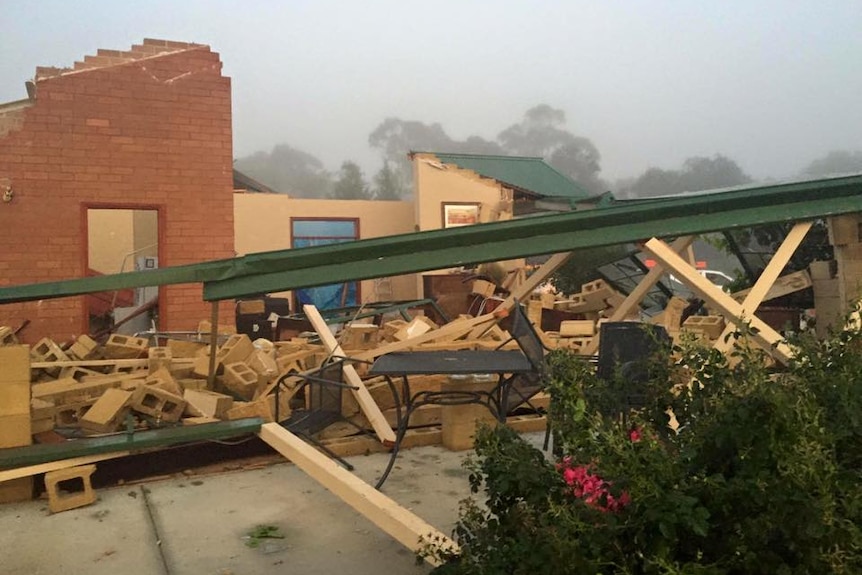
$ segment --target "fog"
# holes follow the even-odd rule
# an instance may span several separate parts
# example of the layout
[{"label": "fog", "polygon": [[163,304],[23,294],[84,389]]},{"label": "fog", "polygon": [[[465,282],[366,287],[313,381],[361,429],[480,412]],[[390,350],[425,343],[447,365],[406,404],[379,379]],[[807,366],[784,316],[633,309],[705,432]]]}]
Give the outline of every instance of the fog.
[{"label": "fog", "polygon": [[708,2],[638,1],[480,2],[286,2],[168,1],[128,2],[3,0],[0,45],[0,103],[25,98],[24,82],[33,77],[36,66],[67,66],[100,48],[123,50],[147,37],[209,44],[220,55],[233,89],[234,157],[241,157],[283,142],[320,158],[330,171],[347,159],[359,163],[369,174],[380,166],[380,153],[368,146],[368,136],[386,117],[440,124],[453,139],[475,135],[491,140],[539,103],[566,111],[566,130],[591,140],[601,155],[601,177],[608,181],[637,176],[649,167],[678,168],[687,157],[722,155],[732,158],[754,180],[794,177],[811,161],[833,150],[862,150],[862,33],[862,4],[858,0],[793,2],[788,0]]}]

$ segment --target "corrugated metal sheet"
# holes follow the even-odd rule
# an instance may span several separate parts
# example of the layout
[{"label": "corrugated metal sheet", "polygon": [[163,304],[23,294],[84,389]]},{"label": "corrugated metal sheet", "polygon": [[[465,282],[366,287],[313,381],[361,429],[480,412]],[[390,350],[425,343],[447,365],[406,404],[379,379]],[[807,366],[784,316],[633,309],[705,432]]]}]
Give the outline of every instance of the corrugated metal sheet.
[{"label": "corrugated metal sheet", "polygon": [[483,176],[497,180],[505,184],[542,197],[556,197],[577,200],[582,200],[591,196],[590,192],[546,163],[542,158],[459,154],[433,153],[443,164],[453,164],[459,167],[473,171]]}]

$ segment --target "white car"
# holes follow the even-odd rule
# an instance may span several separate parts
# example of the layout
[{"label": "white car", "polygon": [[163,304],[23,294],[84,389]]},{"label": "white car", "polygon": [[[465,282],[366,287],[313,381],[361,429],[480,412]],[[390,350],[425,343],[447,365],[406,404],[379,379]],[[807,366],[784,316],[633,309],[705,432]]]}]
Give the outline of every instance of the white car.
[{"label": "white car", "polygon": [[[714,284],[726,291],[728,290],[730,285],[735,279],[723,272],[718,270],[708,270],[702,269],[696,271],[702,276]],[[670,281],[680,285],[685,285],[680,281],[671,274],[669,274]]]}]

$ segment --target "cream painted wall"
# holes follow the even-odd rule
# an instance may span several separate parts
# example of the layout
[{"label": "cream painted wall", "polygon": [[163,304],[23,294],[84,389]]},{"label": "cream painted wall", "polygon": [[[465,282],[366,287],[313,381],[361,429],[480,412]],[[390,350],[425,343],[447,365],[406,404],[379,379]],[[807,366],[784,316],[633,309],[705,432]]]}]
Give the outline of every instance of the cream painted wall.
[{"label": "cream painted wall", "polygon": [[493,180],[482,178],[472,171],[461,169],[449,164],[443,164],[432,154],[422,154],[414,155],[415,216],[420,230],[430,230],[443,228],[443,204],[453,202],[480,203],[480,222],[485,223],[505,219],[505,214],[501,219],[500,214],[511,213],[512,192]]},{"label": "cream painted wall", "polygon": [[90,209],[87,214],[88,218],[88,264],[90,268],[104,274],[120,273],[125,256],[134,250],[134,214],[133,210],[117,209]]},{"label": "cream painted wall", "polygon": [[158,212],[153,210],[110,209],[88,209],[88,263],[90,268],[105,274],[118,273],[122,271],[133,271],[137,257],[158,256]]},{"label": "cream painted wall", "polygon": [[[293,198],[279,194],[247,193],[234,193],[235,248],[238,255],[291,248],[290,225],[291,217],[318,218],[358,218],[360,239],[365,239],[414,232],[413,202],[394,201],[326,200]],[[414,275],[392,277],[387,285],[370,280],[361,282],[360,292],[362,301],[399,300],[410,300],[418,298]]]},{"label": "cream painted wall", "polygon": [[[485,223],[511,219],[513,215],[513,192],[495,180],[481,177],[473,171],[459,168],[451,164],[442,164],[434,154],[426,153],[416,153],[413,158],[413,167],[416,204],[416,220],[421,231],[443,228],[443,203],[467,203],[474,202],[480,204],[480,223]],[[523,267],[524,259],[517,259],[498,262],[507,270]],[[447,270],[437,270],[437,273],[447,273]]]}]

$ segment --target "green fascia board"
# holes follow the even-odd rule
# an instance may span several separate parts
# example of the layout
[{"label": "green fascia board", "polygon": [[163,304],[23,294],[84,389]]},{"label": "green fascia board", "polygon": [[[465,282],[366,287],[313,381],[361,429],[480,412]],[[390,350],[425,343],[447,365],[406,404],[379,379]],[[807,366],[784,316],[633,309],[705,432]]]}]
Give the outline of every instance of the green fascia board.
[{"label": "green fascia board", "polygon": [[229,299],[254,294],[416,272],[500,260],[639,241],[651,238],[695,234],[862,211],[862,176],[811,183],[780,185],[721,194],[665,200],[544,216],[444,230],[436,230],[290,251],[246,256],[246,266],[269,270],[253,274],[236,274],[230,279],[205,282],[203,297],[207,300]]},{"label": "green fascia board", "polygon": [[256,417],[231,421],[139,431],[65,441],[61,443],[42,444],[4,449],[0,449],[0,469],[8,469],[85,456],[123,451],[135,451],[217,439],[226,439],[259,432],[264,420]]},{"label": "green fascia board", "polygon": [[541,157],[500,156],[461,154],[452,154],[427,152],[434,155],[444,164],[453,164],[509,185],[543,197],[563,197],[578,200],[589,198],[591,194],[584,188],[546,163]]}]

